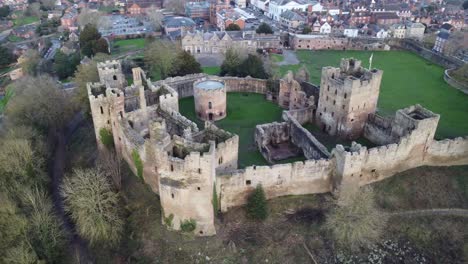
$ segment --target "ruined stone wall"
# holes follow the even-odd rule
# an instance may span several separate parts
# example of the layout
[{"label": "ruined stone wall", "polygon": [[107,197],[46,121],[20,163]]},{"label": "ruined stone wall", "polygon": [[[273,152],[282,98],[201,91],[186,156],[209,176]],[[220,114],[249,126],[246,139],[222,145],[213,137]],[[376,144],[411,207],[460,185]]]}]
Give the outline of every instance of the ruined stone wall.
[{"label": "ruined stone wall", "polygon": [[184,131],[188,129],[189,131],[193,132],[197,132],[199,131],[198,127],[195,123],[179,113],[179,112],[169,109],[168,110],[159,109],[158,114],[166,120],[166,122],[167,130],[169,134],[173,134],[181,136],[184,136]]},{"label": "ruined stone wall", "polygon": [[439,164],[450,165],[459,165],[468,164],[468,137],[458,137],[454,139],[446,139],[439,141],[432,141],[427,151],[426,164],[429,165],[439,166]]},{"label": "ruined stone wall", "polygon": [[226,174],[217,175],[216,180],[217,189],[219,193],[219,198],[221,210],[225,213],[230,207],[239,206],[245,204],[248,196],[257,185],[261,184],[265,191],[267,199],[271,199],[277,197],[287,195],[298,195],[320,193],[332,191],[331,176],[333,169],[332,161],[327,159],[321,160],[310,160],[303,162],[298,162],[268,166],[252,166]]},{"label": "ruined stone wall", "polygon": [[316,108],[312,106],[304,108],[293,110],[283,111],[282,116],[282,120],[286,120],[290,117],[294,118],[296,120],[302,125],[313,121],[313,110]]},{"label": "ruined stone wall", "polygon": [[299,82],[295,80],[292,72],[288,70],[288,72],[284,78],[280,80],[278,102],[279,106],[291,110],[304,108],[308,103],[308,98],[307,94],[303,91]]},{"label": "ruined stone wall", "polygon": [[386,118],[376,114],[370,114],[368,120],[364,126],[363,135],[364,137],[373,143],[379,145],[383,145],[393,143],[395,143],[395,139],[392,135],[392,126],[393,118]]},{"label": "ruined stone wall", "polygon": [[269,163],[274,164],[275,162],[273,158],[273,153],[271,153],[269,146],[273,145],[277,145],[284,142],[288,142],[290,139],[290,128],[288,122],[277,123],[279,122],[272,122],[274,123],[269,123],[256,126],[255,135],[255,141],[257,145],[258,150],[260,151],[262,155]]},{"label": "ruined stone wall", "polygon": [[248,77],[244,78],[234,77],[223,77],[222,80],[224,80],[226,87],[227,92],[249,92],[256,93],[265,94],[268,92],[267,85],[267,80]]},{"label": "ruined stone wall", "polygon": [[291,142],[303,150],[304,156],[308,159],[312,159],[316,160],[317,159],[327,158],[331,155],[323,144],[319,142],[316,138],[295,119],[293,118],[287,113],[287,119],[290,124],[290,128]]},{"label": "ruined stone wall", "polygon": [[192,74],[184,76],[170,77],[160,81],[155,82],[154,85],[159,86],[164,85],[164,84],[173,88],[177,93],[179,98],[183,98],[193,96],[193,83],[198,80],[204,78],[205,78],[209,75],[202,73],[198,73],[200,74]]}]

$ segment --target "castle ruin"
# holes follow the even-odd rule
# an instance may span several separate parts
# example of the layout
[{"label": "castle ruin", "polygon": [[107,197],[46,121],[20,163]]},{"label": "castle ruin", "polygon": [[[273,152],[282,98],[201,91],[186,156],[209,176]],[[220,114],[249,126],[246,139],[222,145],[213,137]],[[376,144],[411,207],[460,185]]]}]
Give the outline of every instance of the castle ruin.
[{"label": "castle ruin", "polygon": [[[394,117],[382,117],[375,113],[382,72],[376,69],[368,70],[362,68],[359,61],[352,59],[344,59],[340,68],[325,67],[322,72],[321,86],[298,82],[291,73],[277,83],[280,89],[273,89],[267,80],[251,78],[219,77],[195,74],[152,82],[140,68],[133,69],[134,84],[127,86],[118,60],[98,64],[100,82],[87,84],[89,99],[99,150],[106,151],[100,139],[100,131],[106,130],[112,133],[117,153],[123,157],[137,176],[142,178],[160,198],[163,211],[162,222],[170,228],[179,231],[183,222],[192,221],[196,222],[195,234],[203,236],[216,234],[214,221],[216,210],[226,211],[233,207],[245,204],[248,196],[257,184],[262,184],[268,199],[280,196],[321,193],[329,192],[343,184],[354,184],[363,185],[384,179],[404,170],[424,165],[441,166],[468,164],[468,137],[437,141],[434,137],[440,116],[419,105],[410,106],[397,111]],[[202,128],[179,113],[179,99],[197,95],[193,85],[208,80],[219,80],[226,92],[240,92],[259,93],[283,107],[282,122],[257,125],[254,137],[259,151],[271,165],[238,168],[239,136],[219,128],[208,120]],[[309,131],[302,126],[307,123],[313,123],[323,127],[328,134],[351,138],[364,137],[378,146],[369,149],[353,142],[351,146],[338,145],[330,151]],[[302,153],[307,160],[283,164],[274,164],[280,160]],[[209,104],[203,99],[201,103],[205,110],[210,110]],[[213,115],[219,114],[220,110],[216,110]]]}]

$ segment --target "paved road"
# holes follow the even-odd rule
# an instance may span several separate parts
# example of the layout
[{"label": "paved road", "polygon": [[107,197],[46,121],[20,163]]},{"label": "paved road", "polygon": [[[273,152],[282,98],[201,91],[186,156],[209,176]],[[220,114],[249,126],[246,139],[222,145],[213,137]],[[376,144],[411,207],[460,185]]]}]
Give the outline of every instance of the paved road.
[{"label": "paved road", "polygon": [[279,65],[296,65],[300,63],[300,62],[297,57],[295,52],[291,50],[283,50],[283,54],[284,60],[276,64]]}]

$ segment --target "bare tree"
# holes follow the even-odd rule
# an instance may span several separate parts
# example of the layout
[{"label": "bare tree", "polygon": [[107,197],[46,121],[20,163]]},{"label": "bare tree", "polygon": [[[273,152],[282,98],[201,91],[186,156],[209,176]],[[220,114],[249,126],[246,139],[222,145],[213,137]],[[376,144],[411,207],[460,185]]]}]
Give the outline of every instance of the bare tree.
[{"label": "bare tree", "polygon": [[336,206],[327,218],[326,226],[332,233],[337,243],[341,246],[355,250],[364,245],[368,245],[377,241],[381,235],[386,224],[388,217],[385,213],[379,210],[375,202],[373,190],[369,187],[343,186],[338,195]]},{"label": "bare tree", "polygon": [[173,66],[178,50],[171,42],[167,41],[162,41],[158,40],[149,44],[146,49],[144,55],[145,64],[149,66],[150,73],[152,78],[155,79],[158,77],[164,79],[168,76]]},{"label": "bare tree", "polygon": [[119,196],[114,191],[107,177],[99,169],[90,169],[84,170],[78,169],[73,171],[72,175],[64,180],[61,191],[65,202],[65,209],[74,221],[81,236],[88,239],[92,244],[103,243],[113,246],[119,243],[123,230],[124,222],[121,215],[119,204]]},{"label": "bare tree", "polygon": [[164,2],[164,7],[169,10],[172,10],[174,13],[179,14],[184,14],[185,12],[185,6],[186,0],[167,0],[165,1]]},{"label": "bare tree", "polygon": [[122,158],[113,150],[111,151],[104,151],[100,152],[100,155],[98,161],[98,166],[111,181],[113,182],[116,189],[119,190],[121,189],[122,173]]},{"label": "bare tree", "polygon": [[87,8],[83,8],[78,16],[77,22],[81,29],[82,28],[88,24],[91,24],[95,26],[99,29],[101,28],[106,29],[110,27],[111,26],[111,22],[109,18],[103,14],[103,13],[96,10],[92,10]]},{"label": "bare tree", "polygon": [[48,76],[43,75],[38,77],[28,77],[22,78],[14,83],[14,89],[15,95],[6,107],[6,113],[10,120],[17,124],[31,126],[41,130],[46,130],[55,127],[62,127],[70,117],[73,112],[74,108],[66,94],[55,80]]},{"label": "bare tree", "polygon": [[162,23],[164,16],[161,10],[153,6],[151,6],[151,7],[147,9],[146,13],[153,26],[156,31],[160,31],[162,27]]}]

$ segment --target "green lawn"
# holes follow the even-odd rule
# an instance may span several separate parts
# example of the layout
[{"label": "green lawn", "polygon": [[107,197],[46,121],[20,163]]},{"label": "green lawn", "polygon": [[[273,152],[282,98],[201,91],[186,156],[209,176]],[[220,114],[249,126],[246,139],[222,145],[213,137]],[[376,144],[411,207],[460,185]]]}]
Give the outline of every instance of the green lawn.
[{"label": "green lawn", "polygon": [[144,48],[146,43],[146,39],[144,38],[138,38],[134,39],[130,39],[118,40],[112,42],[112,54],[118,53],[119,54],[131,51],[139,50]]},{"label": "green lawn", "polygon": [[221,70],[219,66],[212,66],[210,67],[202,67],[203,73],[205,73],[211,75],[217,75],[219,74]]},{"label": "green lawn", "polygon": [[270,54],[270,58],[273,62],[278,63],[278,62],[282,62],[284,59],[283,55],[277,54],[272,54],[274,53]]},{"label": "green lawn", "polygon": [[2,113],[8,101],[11,97],[12,95],[13,97],[13,93],[11,89],[7,89],[5,94],[4,97],[0,97],[0,113]]},{"label": "green lawn", "polygon": [[18,18],[13,20],[13,23],[15,27],[24,25],[33,23],[39,21],[39,19],[38,17],[30,16],[19,16]]},{"label": "green lawn", "polygon": [[[239,135],[239,159],[238,164],[240,168],[252,165],[268,165],[266,161],[257,149],[254,140],[254,131],[257,124],[269,123],[275,121],[281,121],[281,117],[282,109],[274,103],[265,100],[263,94],[245,93],[228,93],[227,97],[228,101],[227,106],[227,117],[215,123],[217,126],[235,134]],[[194,108],[194,97],[179,99],[179,108],[181,114],[194,121],[199,125],[199,128],[203,128],[200,121],[196,118]]]},{"label": "green lawn", "polygon": [[[411,52],[403,51],[378,51],[373,54],[373,67],[384,70],[378,106],[379,113],[386,115],[392,115],[397,110],[418,103],[436,113],[441,115],[436,137],[441,138],[468,135],[468,96],[448,85],[443,79],[443,68],[428,61]],[[298,51],[297,55],[301,63],[306,65],[311,74],[310,78],[311,82],[318,84],[320,80],[321,69],[325,66],[333,66],[338,67],[341,58],[350,57],[361,59],[364,66],[368,68],[369,58],[372,52],[368,51]],[[302,65],[289,65],[279,67],[282,75],[288,70],[296,71]]]},{"label": "green lawn", "polygon": [[13,35],[9,35],[8,38],[7,38],[9,42],[16,42],[23,41],[24,39],[20,37]]}]

